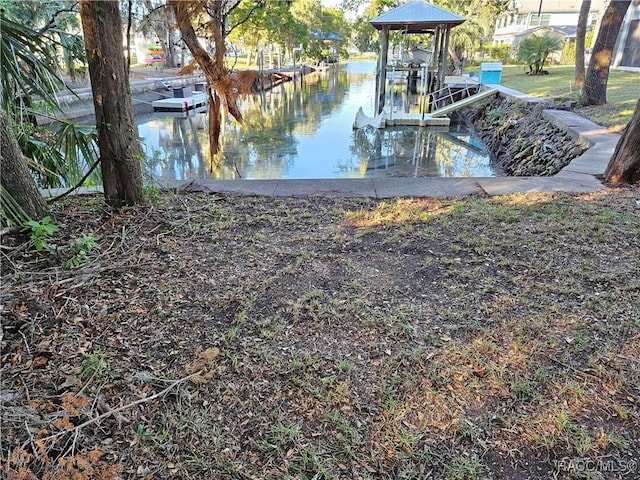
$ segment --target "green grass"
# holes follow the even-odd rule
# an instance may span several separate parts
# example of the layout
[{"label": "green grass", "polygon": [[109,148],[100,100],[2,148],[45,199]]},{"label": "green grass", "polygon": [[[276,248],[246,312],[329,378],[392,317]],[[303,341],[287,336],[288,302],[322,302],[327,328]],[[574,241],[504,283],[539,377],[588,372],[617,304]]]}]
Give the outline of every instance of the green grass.
[{"label": "green grass", "polygon": [[[232,56],[225,56],[225,66],[234,70],[240,70],[257,69],[258,67],[256,63],[257,60],[254,58],[251,64],[248,63],[248,56],[240,56],[236,57]],[[268,58],[265,58],[265,66],[268,62]]]},{"label": "green grass", "polygon": [[[637,102],[640,97],[640,73],[611,70],[608,82],[607,95],[608,105],[593,107],[577,107],[577,113],[602,125],[619,129],[628,123],[634,111]],[[547,98],[559,98],[579,101],[579,94],[574,85],[575,68],[571,66],[551,66],[547,68],[549,75],[539,76],[530,76],[525,74],[526,68],[521,65],[504,65],[501,84],[527,94]]]}]

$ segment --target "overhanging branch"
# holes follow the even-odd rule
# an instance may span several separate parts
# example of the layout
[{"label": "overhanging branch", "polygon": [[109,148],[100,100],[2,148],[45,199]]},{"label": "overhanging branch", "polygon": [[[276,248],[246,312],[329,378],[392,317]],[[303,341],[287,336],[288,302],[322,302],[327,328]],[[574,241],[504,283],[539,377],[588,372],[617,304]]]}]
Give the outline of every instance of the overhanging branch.
[{"label": "overhanging branch", "polygon": [[78,12],[76,7],[78,6],[78,2],[75,2],[71,7],[60,9],[53,13],[50,19],[45,26],[38,30],[38,34],[41,34],[45,32],[56,25],[56,17],[63,13],[76,13]]},{"label": "overhanging branch", "polygon": [[253,13],[255,11],[258,9],[263,7],[263,3],[261,2],[256,2],[249,12],[247,13],[245,17],[237,22],[237,23],[233,25],[225,32],[225,36],[229,35],[234,29],[238,27],[247,22]]}]

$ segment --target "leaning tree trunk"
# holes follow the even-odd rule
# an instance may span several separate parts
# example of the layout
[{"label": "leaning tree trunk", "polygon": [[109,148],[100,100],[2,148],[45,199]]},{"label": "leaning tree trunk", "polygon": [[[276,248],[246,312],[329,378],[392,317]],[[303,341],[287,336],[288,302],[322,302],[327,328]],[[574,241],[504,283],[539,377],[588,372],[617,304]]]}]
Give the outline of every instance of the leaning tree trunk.
[{"label": "leaning tree trunk", "polygon": [[[236,109],[238,122],[242,122],[242,117],[237,108],[232,92],[224,85],[229,83],[229,77],[224,65],[225,44],[222,31],[224,27],[222,18],[211,18],[208,31],[212,36],[215,43],[214,59],[213,59],[201,45],[191,22],[194,13],[190,4],[181,0],[172,0],[168,3],[172,8],[175,16],[177,25],[182,35],[182,39],[191,52],[194,60],[202,70],[209,84],[208,94],[209,98],[209,137],[210,155],[218,154],[220,144],[219,140],[222,127],[222,110],[224,102],[235,117],[232,107]],[[220,5],[218,5],[216,12],[220,13]]]},{"label": "leaning tree trunk", "polygon": [[203,5],[196,2],[186,2],[182,0],[169,0],[168,5],[173,9],[177,25],[182,35],[182,39],[192,54],[194,60],[202,70],[208,81],[210,153],[215,156],[219,151],[223,117],[221,112],[226,111],[232,115],[239,123],[243,124],[243,118],[237,104],[237,98],[250,92],[258,72],[244,71],[235,76],[224,66],[225,43],[224,28],[225,23],[224,4],[223,0],[215,0],[207,11],[211,17],[208,23],[208,33],[212,36],[215,47],[213,59],[200,43],[191,21],[199,15],[203,13],[202,9]]},{"label": "leaning tree trunk", "polygon": [[576,47],[575,70],[575,86],[578,91],[583,88],[585,80],[585,43],[588,17],[591,6],[591,0],[583,0],[582,2],[578,20],[576,35]]},{"label": "leaning tree trunk", "polygon": [[29,171],[26,160],[21,151],[7,117],[2,109],[0,109],[0,172],[1,184],[31,219],[38,220],[46,216],[46,203],[39,191],[34,180]]},{"label": "leaning tree trunk", "polygon": [[625,130],[617,145],[612,158],[605,172],[605,181],[611,183],[635,183],[640,182],[640,100],[639,100],[632,118]]},{"label": "leaning tree trunk", "polygon": [[632,0],[611,0],[603,16],[600,28],[593,49],[585,81],[584,90],[583,105],[601,105],[606,103],[606,93],[610,66],[614,49],[619,32],[626,13]]},{"label": "leaning tree trunk", "polygon": [[80,0],[79,4],[95,110],[104,193],[107,203],[115,208],[136,203],[142,200],[142,183],[141,162],[143,157],[134,120],[129,81],[123,47],[122,25],[118,2],[106,0]]}]

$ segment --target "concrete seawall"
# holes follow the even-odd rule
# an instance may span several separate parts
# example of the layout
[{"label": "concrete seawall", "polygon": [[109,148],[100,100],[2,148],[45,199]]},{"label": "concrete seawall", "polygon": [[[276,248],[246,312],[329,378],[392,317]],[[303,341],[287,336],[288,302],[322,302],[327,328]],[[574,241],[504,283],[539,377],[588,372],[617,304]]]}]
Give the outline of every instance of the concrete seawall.
[{"label": "concrete seawall", "polygon": [[[153,101],[163,98],[172,97],[171,88],[192,85],[205,79],[202,75],[193,75],[191,76],[163,78],[134,81],[130,84],[134,110],[137,110],[136,106],[149,104]],[[95,115],[92,91],[90,87],[74,89],[73,92],[67,91],[60,92],[57,97],[62,113],[55,116],[68,120],[91,116]],[[53,122],[48,116],[36,116],[39,125],[46,125]],[[151,111],[151,106],[147,109],[141,108],[142,111]]]}]

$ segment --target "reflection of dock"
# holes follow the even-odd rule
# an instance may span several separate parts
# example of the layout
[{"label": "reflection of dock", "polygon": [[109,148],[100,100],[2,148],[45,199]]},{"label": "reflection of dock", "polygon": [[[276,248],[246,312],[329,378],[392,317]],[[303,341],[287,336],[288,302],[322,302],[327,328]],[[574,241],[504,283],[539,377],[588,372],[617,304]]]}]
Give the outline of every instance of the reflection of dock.
[{"label": "reflection of dock", "polygon": [[[443,131],[433,127],[419,128],[396,127],[383,130],[369,130],[356,133],[360,145],[368,144],[374,147],[365,158],[367,175],[376,175],[376,172],[384,172],[384,175],[406,177],[435,176],[467,176],[472,174],[479,176],[492,175],[488,153],[471,139],[471,143],[465,138],[460,138],[448,131],[448,127]],[[472,138],[469,132],[464,134]]]},{"label": "reflection of dock", "polygon": [[465,149],[470,151],[479,155],[487,155],[487,151],[462,139],[455,135],[449,132],[438,132],[440,136],[441,136],[450,142]]},{"label": "reflection of dock", "polygon": [[153,101],[152,104],[154,112],[187,112],[202,107],[206,107],[208,102],[208,95],[205,93],[197,93],[197,94],[190,96],[178,98],[169,98]]}]

